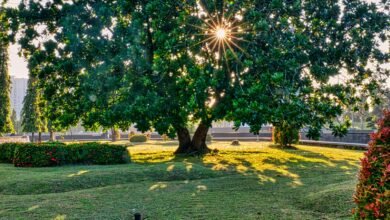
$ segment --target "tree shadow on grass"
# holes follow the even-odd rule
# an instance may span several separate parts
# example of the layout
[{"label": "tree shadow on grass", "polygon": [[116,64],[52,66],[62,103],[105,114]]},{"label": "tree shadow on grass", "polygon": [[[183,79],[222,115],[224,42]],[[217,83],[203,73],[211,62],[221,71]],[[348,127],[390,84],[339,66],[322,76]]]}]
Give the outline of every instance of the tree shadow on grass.
[{"label": "tree shadow on grass", "polygon": [[355,170],[358,166],[358,160],[344,158],[336,159],[314,151],[304,150],[299,148],[295,150],[285,149],[270,148],[271,152],[255,151],[248,152],[236,151],[230,151],[226,152],[222,151],[215,155],[206,155],[202,157],[185,157],[174,155],[170,151],[158,152],[136,153],[142,156],[135,159],[135,163],[145,165],[152,164],[161,164],[174,162],[179,163],[183,162],[196,164],[215,171],[222,172],[226,171],[235,172],[239,174],[255,174],[259,172],[261,173],[267,170],[273,170],[281,175],[292,174],[289,176],[295,176],[306,169],[319,169],[340,171]]},{"label": "tree shadow on grass", "polygon": [[[287,184],[292,187],[297,187],[305,184],[305,181],[302,181],[301,178],[315,178],[318,176],[330,175],[337,173],[341,175],[350,176],[355,174],[358,164],[356,160],[348,159],[349,160],[335,159],[313,151],[309,151],[301,149],[294,150],[286,149],[276,149],[272,148],[270,152],[255,151],[249,152],[238,152],[233,151],[225,152],[221,151],[216,155],[207,155],[203,157],[190,157],[172,156],[172,158],[160,157],[164,160],[156,163],[180,163],[195,164],[222,175],[236,174],[253,177],[257,177],[259,182],[269,181],[275,183],[277,179],[282,177],[288,179]],[[137,163],[149,164],[148,160],[156,157],[151,155],[150,158],[145,157]],[[169,171],[174,171],[171,164]],[[153,159],[152,163],[157,162]]]},{"label": "tree shadow on grass", "polygon": [[[299,210],[303,213],[307,212],[314,218],[336,218],[349,216],[349,212],[350,204],[352,204],[350,194],[353,189],[350,184],[354,177],[356,169],[356,164],[349,161],[335,160],[322,154],[300,149],[294,150],[288,150],[272,149],[272,152],[268,153],[259,152],[243,155],[235,155],[226,159],[220,155],[214,155],[213,158],[207,156],[200,158],[187,158],[175,157],[172,161],[179,162],[194,163],[217,172],[226,172],[233,173],[232,178],[227,177],[227,180],[204,180],[202,179],[196,180],[196,184],[204,186],[205,191],[198,194],[207,198],[207,193],[215,194],[215,191],[224,191],[224,189],[216,189],[214,181],[225,181],[224,187],[231,187],[232,193],[236,190],[239,192],[234,198],[239,200],[236,202],[251,203],[259,199],[265,199],[270,201],[269,205],[276,202],[284,206],[279,209],[286,208]],[[248,205],[244,208],[249,210],[246,217],[255,215],[257,209],[267,208],[265,203],[256,203],[258,207]],[[288,211],[280,216],[280,217],[296,218]],[[164,190],[168,192],[172,184],[177,185],[169,182],[164,184]],[[202,202],[205,207],[213,207],[212,203],[204,199]],[[271,213],[262,211],[257,212],[269,217]],[[229,182],[240,184],[239,186],[229,185]],[[193,190],[195,194],[196,190],[194,186]],[[209,216],[204,213],[203,217]],[[225,195],[227,200],[230,197]],[[277,155],[282,155],[281,159]],[[176,170],[171,167],[171,171]],[[240,191],[241,188],[246,191]]]}]

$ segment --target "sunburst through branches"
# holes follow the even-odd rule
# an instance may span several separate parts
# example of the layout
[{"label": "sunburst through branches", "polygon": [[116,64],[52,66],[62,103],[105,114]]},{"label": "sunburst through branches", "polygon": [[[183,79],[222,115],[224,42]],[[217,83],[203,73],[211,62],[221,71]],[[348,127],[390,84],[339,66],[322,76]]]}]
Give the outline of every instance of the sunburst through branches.
[{"label": "sunburst through branches", "polygon": [[219,59],[223,56],[223,57],[227,58],[227,52],[230,51],[233,56],[238,60],[239,60],[238,56],[236,52],[237,49],[246,54],[246,52],[238,45],[240,41],[245,41],[242,37],[245,33],[243,26],[239,24],[242,18],[243,17],[238,16],[225,18],[225,15],[212,17],[207,12],[207,18],[203,19],[205,26],[203,27],[196,27],[201,29],[203,33],[199,35],[206,37],[200,43],[204,44],[208,51],[210,51],[216,54],[216,58]]}]

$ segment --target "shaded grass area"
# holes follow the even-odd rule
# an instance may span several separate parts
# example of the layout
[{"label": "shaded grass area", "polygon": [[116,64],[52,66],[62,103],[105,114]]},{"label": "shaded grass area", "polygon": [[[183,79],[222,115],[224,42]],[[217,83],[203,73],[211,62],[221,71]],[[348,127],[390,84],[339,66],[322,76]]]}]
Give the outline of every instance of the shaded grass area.
[{"label": "shaded grass area", "polygon": [[201,157],[176,157],[172,154],[178,144],[174,142],[153,142],[129,147],[133,164],[102,166],[71,166],[47,168],[15,168],[7,164],[0,164],[0,219],[131,219],[133,212],[141,212],[149,219],[350,219],[350,210],[353,206],[352,199],[358,167],[358,159],[363,156],[361,151],[304,146],[297,146],[297,150],[270,148],[269,143],[253,142],[245,142],[238,146],[230,146],[228,142],[215,142],[209,146],[219,150],[218,154]]}]

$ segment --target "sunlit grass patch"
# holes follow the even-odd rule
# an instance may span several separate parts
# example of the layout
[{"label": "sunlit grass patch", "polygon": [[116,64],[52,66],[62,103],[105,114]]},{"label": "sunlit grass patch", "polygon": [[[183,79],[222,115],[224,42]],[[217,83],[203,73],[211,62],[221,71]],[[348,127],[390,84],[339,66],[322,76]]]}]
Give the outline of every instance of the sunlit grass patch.
[{"label": "sunlit grass patch", "polygon": [[271,148],[267,142],[241,142],[241,146],[231,146],[229,142],[214,142],[208,147],[219,150],[217,154],[212,154],[201,157],[180,157],[173,154],[178,143],[171,141],[162,143],[151,141],[130,146],[128,150],[132,158],[132,164],[101,166],[71,166],[27,169],[23,168],[15,168],[6,164],[0,164],[0,219],[56,219],[130,219],[133,212],[142,212],[150,219],[229,219],[233,218],[256,219],[332,219],[349,218],[356,175],[358,168],[358,160],[362,155],[361,151],[305,146],[297,146],[297,150]]}]

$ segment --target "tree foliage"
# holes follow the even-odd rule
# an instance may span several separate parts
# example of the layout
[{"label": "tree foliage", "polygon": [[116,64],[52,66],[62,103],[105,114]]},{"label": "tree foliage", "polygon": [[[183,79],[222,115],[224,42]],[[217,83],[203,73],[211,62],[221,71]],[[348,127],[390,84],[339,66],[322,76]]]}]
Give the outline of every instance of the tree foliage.
[{"label": "tree foliage", "polygon": [[44,114],[45,102],[42,98],[41,90],[37,86],[37,79],[31,75],[28,82],[27,92],[23,102],[22,115],[22,129],[24,132],[39,133],[47,131],[47,120]]},{"label": "tree foliage", "polygon": [[[157,0],[139,1],[59,1],[47,3],[32,1],[20,4],[18,21],[21,25],[22,36],[20,43],[32,69],[36,69],[37,78],[46,98],[57,111],[59,120],[63,125],[75,124],[81,118],[85,127],[93,128],[99,126],[106,128],[116,127],[125,128],[134,123],[141,132],[153,128],[160,133],[173,137],[176,133],[180,142],[178,153],[207,152],[206,136],[212,121],[231,120],[238,127],[244,124],[250,125],[252,132],[257,133],[263,124],[269,123],[280,127],[285,124],[297,129],[307,127],[311,138],[319,138],[321,127],[328,125],[338,136],[346,132],[348,122],[335,123],[333,119],[340,115],[345,107],[353,106],[363,93],[371,98],[373,104],[377,101],[375,94],[381,92],[381,85],[389,73],[380,66],[388,61],[389,55],[379,49],[379,42],[388,40],[389,15],[380,9],[385,3],[367,3],[355,0],[337,1],[286,1],[282,0],[264,1],[234,0],[196,1]],[[214,47],[208,38],[212,23],[225,22],[232,32],[229,43]],[[189,123],[199,123],[192,139],[187,128]],[[346,80],[341,83],[333,79],[344,75]]]},{"label": "tree foliage", "polygon": [[10,37],[8,33],[11,29],[9,21],[7,17],[7,11],[4,7],[4,3],[1,3],[0,6],[0,133],[10,133],[14,131],[14,128],[12,123],[11,116],[12,112],[11,111],[10,95],[11,85],[10,77],[8,71],[8,63],[9,59],[8,48],[10,41]]},{"label": "tree foliage", "polygon": [[[341,135],[346,132],[349,122],[335,123],[333,119],[340,115],[345,107],[352,108],[363,95],[370,96],[374,103],[377,99],[377,94],[383,91],[381,86],[388,76],[388,70],[382,69],[380,65],[387,61],[389,54],[380,50],[378,39],[387,40],[386,32],[389,28],[389,15],[378,10],[383,4],[369,4],[362,1],[343,1],[343,9],[338,1],[258,1],[249,8],[244,19],[254,21],[251,31],[258,34],[249,35],[248,39],[251,46],[246,49],[253,57],[242,61],[248,64],[249,72],[239,75],[239,80],[243,81],[239,97],[233,101],[234,107],[232,114],[232,119],[237,118],[236,125],[249,124],[254,132],[258,130],[263,123],[270,123],[278,127],[286,124],[299,129],[307,126],[309,138],[318,138],[322,127],[327,125],[333,130],[335,135]],[[377,65],[374,70],[368,68],[368,62],[373,62]],[[345,80],[340,81],[335,79],[345,76]]]}]

